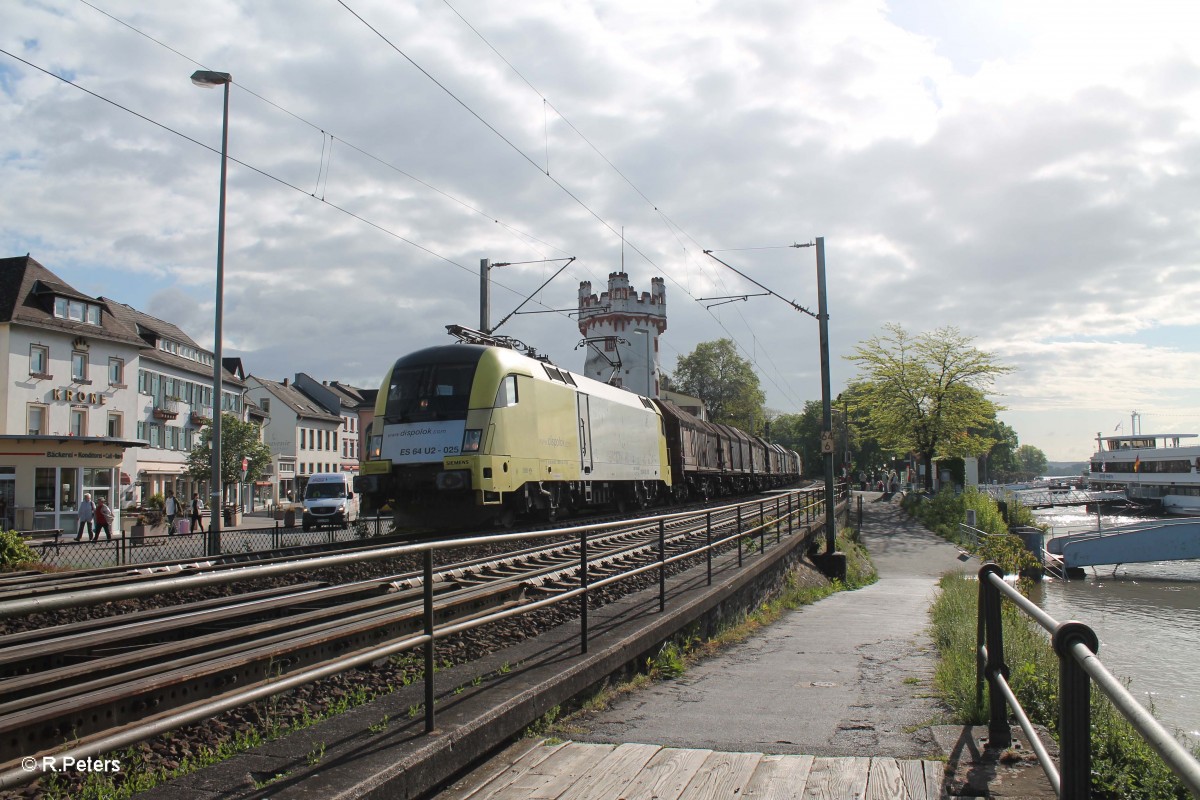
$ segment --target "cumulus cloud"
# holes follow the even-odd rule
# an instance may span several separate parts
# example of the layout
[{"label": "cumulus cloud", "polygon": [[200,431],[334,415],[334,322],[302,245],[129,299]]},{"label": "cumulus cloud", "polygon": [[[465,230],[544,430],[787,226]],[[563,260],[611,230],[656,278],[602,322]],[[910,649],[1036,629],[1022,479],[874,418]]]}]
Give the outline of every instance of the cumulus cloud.
[{"label": "cumulus cloud", "polygon": [[[581,279],[598,291],[622,264],[640,291],[658,274],[667,278],[669,327],[661,345],[665,370],[699,342],[729,335],[758,366],[770,407],[792,412],[819,395],[817,325],[773,297],[711,307],[703,298],[758,291],[701,251],[777,246],[720,255],[787,298],[816,309],[814,251],[784,246],[826,237],[835,393],[854,375],[841,356],[892,320],[916,332],[953,324],[1017,369],[999,388],[1010,425],[1054,459],[1084,458],[1094,436],[1137,408],[1150,420],[1183,428],[1198,396],[1193,310],[1200,291],[1195,203],[1200,147],[1200,57],[1195,12],[1173,2],[963,2],[640,0],[498,4],[473,0],[348,3],[375,31],[337,4],[268,0],[250,5],[214,0],[200,16],[166,4],[16,0],[5,7],[0,60],[0,118],[7,133],[0,165],[0,243],[6,256],[29,252],[75,286],[177,321],[198,341],[210,345],[222,92],[197,90],[187,79],[197,67],[232,72],[224,345],[257,373],[276,378],[298,373],[371,385],[399,353],[445,340],[446,323],[478,324],[478,261],[527,262],[494,270],[493,323],[519,305],[569,254],[578,259],[525,310],[570,309]],[[563,312],[515,316],[503,328],[571,368],[583,365],[575,322]],[[17,59],[72,80],[109,102],[64,84]]]}]

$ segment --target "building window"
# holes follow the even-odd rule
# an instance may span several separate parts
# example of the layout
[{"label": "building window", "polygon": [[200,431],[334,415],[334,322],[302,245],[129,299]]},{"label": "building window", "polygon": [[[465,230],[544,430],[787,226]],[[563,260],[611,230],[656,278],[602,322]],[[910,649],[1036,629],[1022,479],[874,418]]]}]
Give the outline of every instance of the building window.
[{"label": "building window", "polygon": [[70,416],[69,435],[77,437],[82,437],[87,435],[87,412],[86,408],[70,408]]},{"label": "building window", "polygon": [[162,429],[160,425],[152,423],[148,425],[149,441],[151,447],[156,448],[161,448],[162,444]]},{"label": "building window", "polygon": [[270,399],[265,397],[261,399],[261,408],[263,412],[270,413]]},{"label": "building window", "polygon": [[107,435],[111,438],[120,438],[123,434],[123,414],[116,412],[109,412],[107,420]]},{"label": "building window", "polygon": [[100,306],[77,300],[60,297],[55,297],[54,316],[63,319],[100,326]]},{"label": "building window", "polygon": [[109,360],[109,382],[112,387],[124,387],[124,360],[119,358],[111,357]]},{"label": "building window", "polygon": [[88,356],[86,352],[80,351],[72,351],[72,381],[78,383],[84,383],[88,382]]},{"label": "building window", "polygon": [[27,407],[27,420],[28,434],[33,435],[43,435],[47,433],[46,427],[48,412],[47,406],[36,404],[29,404]]},{"label": "building window", "polygon": [[35,376],[44,376],[48,375],[49,365],[49,353],[47,345],[31,345],[30,352],[30,357],[29,374]]},{"label": "building window", "polygon": [[306,447],[306,430],[302,428],[298,431],[300,432],[299,443],[299,448],[302,450],[308,449]]}]

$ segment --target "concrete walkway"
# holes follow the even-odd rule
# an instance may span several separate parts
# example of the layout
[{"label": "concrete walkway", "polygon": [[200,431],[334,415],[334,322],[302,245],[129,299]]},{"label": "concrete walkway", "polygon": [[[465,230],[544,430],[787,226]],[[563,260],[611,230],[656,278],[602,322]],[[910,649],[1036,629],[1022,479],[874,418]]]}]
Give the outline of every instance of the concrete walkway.
[{"label": "concrete walkway", "polygon": [[877,583],[857,591],[840,593],[791,613],[739,646],[695,666],[679,679],[661,682],[621,700],[605,712],[582,722],[587,732],[571,738],[588,742],[652,742],[663,746],[822,756],[868,755],[913,759],[940,753],[929,726],[945,718],[945,710],[933,696],[932,677],[936,659],[927,631],[928,611],[939,577],[949,571],[977,569],[958,549],[911,521],[895,502],[881,500],[878,493],[864,493],[862,538],[881,577]]}]

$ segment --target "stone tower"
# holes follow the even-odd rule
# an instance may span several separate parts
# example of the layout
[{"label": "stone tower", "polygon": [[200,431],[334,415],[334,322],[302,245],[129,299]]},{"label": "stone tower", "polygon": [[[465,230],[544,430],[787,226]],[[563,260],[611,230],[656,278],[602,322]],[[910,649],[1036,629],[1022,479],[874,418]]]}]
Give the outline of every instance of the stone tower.
[{"label": "stone tower", "polygon": [[587,339],[608,338],[604,341],[597,341],[588,346],[584,372],[587,377],[628,389],[638,394],[652,398],[658,396],[660,380],[658,337],[667,329],[664,279],[657,277],[652,279],[650,292],[637,293],[630,285],[626,272],[613,272],[608,276],[608,291],[598,296],[593,294],[590,280],[580,283],[578,301],[580,333]]}]

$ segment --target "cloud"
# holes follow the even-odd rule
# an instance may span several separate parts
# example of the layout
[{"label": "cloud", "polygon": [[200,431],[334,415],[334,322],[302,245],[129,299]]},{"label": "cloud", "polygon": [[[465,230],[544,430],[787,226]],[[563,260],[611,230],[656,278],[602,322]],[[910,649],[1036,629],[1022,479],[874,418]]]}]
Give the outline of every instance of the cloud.
[{"label": "cloud", "polygon": [[[199,342],[211,342],[222,92],[197,90],[187,79],[198,66],[231,72],[224,343],[255,373],[278,378],[297,372],[371,385],[400,353],[446,340],[446,323],[479,324],[478,260],[513,262],[578,257],[526,310],[570,309],[581,279],[598,291],[622,264],[640,291],[658,274],[667,278],[669,326],[661,347],[664,369],[701,342],[729,335],[758,367],[771,407],[792,412],[819,395],[817,324],[773,297],[757,297],[708,309],[701,298],[758,291],[701,251],[772,246],[720,256],[790,300],[816,309],[814,251],[784,247],[826,237],[834,393],[854,375],[841,356],[892,320],[915,332],[953,324],[1017,368],[1001,389],[1022,441],[1043,447],[1051,458],[1089,449],[1095,423],[1062,411],[1082,407],[1104,417],[1184,411],[1197,403],[1194,309],[1197,293],[1200,50],[1191,11],[1175,3],[884,3],[877,0],[738,3],[722,0],[484,3],[477,0],[350,3],[378,34],[340,6],[313,2],[212,3],[200,17],[166,5],[105,0],[102,12],[65,0],[11,2],[0,47],[110,99],[111,104],[0,55],[0,121],[8,133],[0,157],[0,242],[6,255],[28,252],[83,291],[110,296],[178,322]],[[583,364],[574,320],[562,312],[515,316],[503,328],[573,368]],[[544,262],[496,269],[492,321],[509,313],[562,263]]]}]

